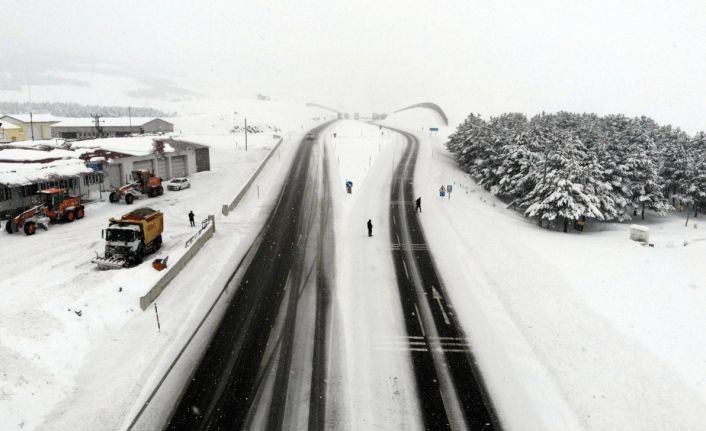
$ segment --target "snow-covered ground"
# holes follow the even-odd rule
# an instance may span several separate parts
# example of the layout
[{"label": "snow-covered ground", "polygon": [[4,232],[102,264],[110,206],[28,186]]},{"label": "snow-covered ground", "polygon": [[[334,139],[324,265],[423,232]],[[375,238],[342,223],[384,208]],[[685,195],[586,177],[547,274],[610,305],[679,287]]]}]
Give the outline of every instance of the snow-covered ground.
[{"label": "snow-covered ground", "polygon": [[[424,132],[415,177],[415,191],[423,199],[422,225],[448,292],[469,337],[500,414],[509,429],[610,429],[629,430],[702,429],[706,421],[706,335],[703,330],[703,312],[706,302],[706,268],[702,263],[706,244],[706,226],[692,219],[685,228],[686,212],[665,217],[649,216],[647,221],[632,221],[650,226],[652,248],[628,240],[628,223],[594,224],[586,232],[566,234],[541,229],[474,184],[456,166],[442,144],[452,129],[446,128],[435,138]],[[393,119],[386,121],[417,133],[430,122],[421,118]],[[450,199],[441,199],[437,193],[441,184],[455,186]]]},{"label": "snow-covered ground", "polygon": [[[329,398],[338,404],[334,408],[339,415],[328,422],[335,429],[402,429],[406,430],[421,429],[420,409],[418,403],[414,375],[408,353],[402,346],[406,345],[406,332],[390,249],[389,225],[389,204],[393,159],[398,160],[402,149],[402,137],[387,130],[381,131],[378,127],[355,121],[335,122],[326,135],[333,192],[336,247],[336,287],[334,291],[334,329],[338,331],[336,348],[332,354],[332,375],[330,379]],[[372,219],[374,234],[373,239],[367,236],[366,221]],[[353,194],[346,194],[345,180],[353,181]]]},{"label": "snow-covered ground", "polygon": [[[211,171],[192,175],[192,188],[137,202],[134,206],[108,203],[106,194],[87,205],[85,218],[71,224],[55,225],[30,237],[21,234],[5,235],[0,243],[0,258],[7,264],[0,266],[0,290],[4,299],[0,302],[0,421],[3,429],[120,429],[131,416],[174,357],[223,286],[224,281],[265,219],[283,172],[300,129],[314,124],[311,118],[318,111],[308,111],[301,106],[301,111],[290,111],[301,127],[283,134],[286,140],[256,182],[260,190],[259,199],[255,186],[227,218],[220,215],[221,205],[229,202],[277,140],[270,134],[250,134],[246,153],[242,135],[231,135],[219,122],[219,111],[203,114],[194,120],[187,116],[174,119],[184,138],[210,146]],[[101,232],[109,219],[141,205],[159,209],[165,214],[164,247],[146,260],[168,256],[173,260],[183,252],[185,242],[196,230],[189,227],[187,212],[193,209],[198,221],[210,214],[216,214],[216,235],[158,299],[162,330],[158,333],[153,309],[140,311],[139,298],[160,274],[147,263],[135,268],[116,271],[98,271],[90,261],[102,248]],[[282,110],[277,112],[285,123],[293,121]],[[266,121],[277,120],[276,115]]]},{"label": "snow-covered ground", "polygon": [[[706,269],[700,262],[706,248],[706,226],[693,219],[684,227],[686,213],[647,217],[653,248],[628,240],[628,224],[591,224],[586,232],[566,234],[543,230],[472,183],[456,166],[442,145],[451,128],[442,128],[438,136],[429,136],[429,127],[438,126],[438,118],[414,110],[390,116],[384,123],[408,129],[422,137],[415,178],[415,192],[422,197],[422,224],[448,295],[467,334],[506,429],[609,429],[632,430],[701,429],[706,420],[706,336],[701,329],[706,298]],[[157,332],[154,310],[140,311],[137,300],[157,274],[148,264],[129,270],[98,272],[89,261],[102,246],[100,232],[108,218],[128,210],[124,204],[89,203],[85,219],[30,236],[4,236],[0,242],[0,293],[0,421],[3,429],[121,429],[127,425],[206,312],[266,217],[293,151],[293,142],[312,124],[313,110],[298,111],[281,123],[274,121],[291,107],[252,101],[249,106],[275,106],[271,119],[262,117],[261,124],[283,124],[284,144],[258,179],[261,197],[252,190],[228,218],[220,216],[221,205],[231,199],[274,142],[270,135],[250,135],[247,155],[241,137],[223,132],[233,123],[231,114],[208,114],[200,108],[174,119],[178,136],[211,145],[211,171],[194,175],[191,189],[140,202],[165,212],[165,248],[153,257],[176,256],[192,232],[185,214],[192,208],[199,218],[217,214],[216,235],[158,299],[162,330]],[[388,204],[392,169],[404,145],[401,136],[360,122],[337,122],[325,132],[334,188],[337,272],[333,319],[337,337],[328,397],[338,415],[328,418],[330,426],[351,429],[416,429],[420,426],[414,380],[406,353],[389,348],[404,331],[389,247]],[[455,186],[450,199],[441,199],[436,192],[441,184]],[[375,238],[366,238],[365,221],[373,219]],[[354,181],[353,195],[345,194],[344,180]],[[249,119],[257,116],[240,109]]]}]

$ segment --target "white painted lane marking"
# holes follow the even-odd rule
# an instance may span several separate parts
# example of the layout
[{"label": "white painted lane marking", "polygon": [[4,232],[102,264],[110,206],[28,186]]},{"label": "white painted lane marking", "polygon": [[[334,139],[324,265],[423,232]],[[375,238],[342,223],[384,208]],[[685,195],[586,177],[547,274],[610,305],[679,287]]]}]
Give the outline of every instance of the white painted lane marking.
[{"label": "white painted lane marking", "polygon": [[414,304],[416,315],[419,322],[420,326],[423,336],[426,336],[426,334],[421,318],[419,311],[416,304]]},{"label": "white painted lane marking", "polygon": [[447,315],[444,307],[441,301],[441,296],[437,289],[432,285],[432,293],[433,297],[437,302],[442,313],[444,320],[447,325],[450,325],[450,321]]}]

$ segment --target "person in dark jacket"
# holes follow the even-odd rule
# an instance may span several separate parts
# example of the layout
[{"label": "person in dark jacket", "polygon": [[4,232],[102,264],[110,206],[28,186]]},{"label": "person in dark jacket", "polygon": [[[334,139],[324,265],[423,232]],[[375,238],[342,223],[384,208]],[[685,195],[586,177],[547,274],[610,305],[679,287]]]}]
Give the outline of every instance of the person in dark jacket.
[{"label": "person in dark jacket", "polygon": [[370,219],[369,219],[367,223],[368,232],[368,236],[371,237],[372,237],[372,233],[373,225]]},{"label": "person in dark jacket", "polygon": [[195,216],[193,212],[194,211],[190,211],[188,215],[188,216],[190,223],[191,227],[195,227]]},{"label": "person in dark jacket", "polygon": [[415,213],[417,209],[418,210],[420,211],[418,212],[422,212],[421,205],[421,197],[420,197],[416,199],[416,208]]}]

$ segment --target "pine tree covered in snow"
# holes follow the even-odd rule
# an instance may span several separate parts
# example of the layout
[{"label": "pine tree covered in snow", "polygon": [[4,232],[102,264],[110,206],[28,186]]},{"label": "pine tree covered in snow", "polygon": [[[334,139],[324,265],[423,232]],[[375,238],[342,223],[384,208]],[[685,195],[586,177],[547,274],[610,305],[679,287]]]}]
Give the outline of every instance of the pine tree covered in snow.
[{"label": "pine tree covered in snow", "polygon": [[528,121],[524,115],[515,113],[505,114],[485,121],[477,115],[470,115],[451,137],[447,145],[459,163],[480,185],[509,202],[509,206],[523,210],[526,215],[544,220],[564,219],[565,225],[572,220],[592,219],[605,220],[628,220],[639,211],[642,217],[647,209],[662,215],[671,208],[668,197],[694,203],[695,207],[706,201],[706,136],[702,132],[692,139],[679,129],[660,125],[648,117],[630,118],[620,115],[597,116],[593,114],[559,113],[538,115]]},{"label": "pine tree covered in snow", "polygon": [[566,232],[569,221],[575,221],[584,217],[588,218],[605,219],[599,208],[599,201],[592,183],[586,179],[592,174],[588,170],[587,160],[588,156],[584,145],[579,141],[565,132],[558,132],[552,139],[546,152],[546,157],[542,165],[542,175],[535,187],[518,202],[518,207],[525,208],[525,215],[532,217],[538,217],[541,225],[542,220],[552,221],[558,218],[562,220]]},{"label": "pine tree covered in snow", "polygon": [[699,131],[691,140],[688,151],[688,165],[684,179],[680,187],[683,192],[684,199],[693,206],[694,214],[696,216],[704,203],[706,203],[706,133]]}]

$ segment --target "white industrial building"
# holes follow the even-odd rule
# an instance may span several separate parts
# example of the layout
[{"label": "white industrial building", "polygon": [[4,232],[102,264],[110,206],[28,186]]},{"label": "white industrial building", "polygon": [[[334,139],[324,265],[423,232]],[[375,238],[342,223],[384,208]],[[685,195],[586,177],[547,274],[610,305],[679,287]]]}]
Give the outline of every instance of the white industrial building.
[{"label": "white industrial building", "polygon": [[176,139],[148,136],[140,137],[116,138],[105,138],[72,142],[72,149],[91,149],[91,158],[95,160],[102,159],[102,170],[108,189],[114,189],[132,181],[131,172],[138,169],[146,169],[165,180],[177,177],[187,176],[198,172],[210,170],[210,156],[208,146]]},{"label": "white industrial building", "polygon": [[153,117],[99,117],[97,120],[93,118],[64,118],[51,126],[51,136],[55,138],[72,139],[86,139],[104,137],[123,137],[135,134],[155,134],[173,132],[174,128],[173,124],[162,119]]}]

